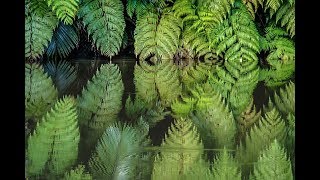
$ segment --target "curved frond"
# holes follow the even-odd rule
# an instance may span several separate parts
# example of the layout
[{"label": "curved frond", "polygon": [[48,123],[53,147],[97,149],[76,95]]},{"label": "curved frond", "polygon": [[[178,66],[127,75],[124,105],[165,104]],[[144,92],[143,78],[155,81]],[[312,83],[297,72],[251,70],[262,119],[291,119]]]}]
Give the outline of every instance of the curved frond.
[{"label": "curved frond", "polygon": [[279,94],[277,93],[274,94],[274,101],[279,111],[285,115],[291,114],[295,115],[295,85],[293,82],[289,82],[284,88],[281,88]]},{"label": "curved frond", "polygon": [[251,174],[250,179],[255,180],[281,179],[292,180],[294,180],[291,168],[291,163],[289,159],[288,159],[285,151],[282,147],[277,140],[274,140],[272,144],[266,149],[263,151],[257,162],[254,167],[254,171],[252,175]]},{"label": "curved frond", "polygon": [[58,90],[60,96],[64,95],[75,81],[77,77],[77,71],[74,66],[73,66],[67,61],[61,61],[57,63],[52,62],[54,61],[49,61],[49,62],[43,65],[44,69],[53,80],[54,83]]},{"label": "curved frond", "polygon": [[80,36],[78,30],[77,30],[75,25],[66,25],[62,23],[61,22],[55,31],[46,51],[46,54],[50,57],[54,57],[59,56],[57,57],[63,58],[67,57],[71,52],[74,49],[79,45],[80,40]]},{"label": "curved frond", "polygon": [[52,37],[54,29],[58,26],[58,20],[50,10],[47,6],[45,2],[40,3],[42,1],[37,2],[33,0],[26,1],[27,5],[25,6],[27,7],[25,14],[25,59],[36,59],[42,56]]},{"label": "curved frond", "polygon": [[46,114],[46,113],[56,101],[58,97],[58,92],[54,85],[52,80],[44,71],[43,67],[38,64],[25,64],[25,118],[27,119],[32,118],[36,121],[40,120],[41,117]]},{"label": "curved frond", "polygon": [[95,179],[132,179],[137,172],[135,172],[135,168],[138,164],[138,160],[140,152],[145,140],[145,136],[141,136],[141,133],[134,128],[126,125],[121,125],[117,124],[109,127],[105,130],[98,143],[96,147],[95,152],[90,159],[89,163],[89,167],[92,174]]},{"label": "curved frond", "polygon": [[286,26],[286,30],[293,38],[295,35],[295,1],[293,0],[293,3],[288,2],[280,7],[276,13],[276,22],[280,24],[282,28],[283,27]]},{"label": "curved frond", "polygon": [[79,118],[79,122],[82,128],[86,128],[85,133],[87,134],[83,134],[83,140],[85,141],[84,148],[88,148],[90,150],[94,146],[98,139],[103,133],[106,128],[115,122],[120,111],[122,107],[122,97],[124,89],[124,85],[122,81],[121,73],[118,66],[114,64],[103,64],[97,71],[92,80],[88,82],[85,88],[83,88],[81,95],[78,99]]},{"label": "curved frond", "polygon": [[125,26],[124,13],[123,15],[124,8],[121,0],[116,0],[83,0],[81,6],[79,10],[78,15],[82,20],[86,28],[88,33],[91,37],[96,48],[104,55],[110,57],[117,55],[120,50],[124,33]]},{"label": "curved frond", "polygon": [[77,159],[78,153],[78,144],[80,139],[80,135],[77,118],[78,118],[76,107],[76,102],[74,98],[70,97],[64,97],[55,104],[54,108],[42,118],[42,121],[38,122],[36,129],[29,137],[28,142],[27,156],[28,162],[28,174],[33,175],[40,175],[45,168],[47,162],[50,174],[56,175],[60,175],[64,173],[67,169],[73,165]]},{"label": "curved frond", "polygon": [[173,12],[169,12],[163,13],[159,15],[154,8],[149,7],[145,9],[145,11],[142,15],[138,16],[136,28],[134,34],[135,42],[134,44],[136,57],[139,55],[139,60],[144,60],[155,55],[156,58],[165,59],[172,59],[174,55],[177,52],[179,44],[179,39],[181,31],[181,24],[178,18],[173,15]]},{"label": "curved frond", "polygon": [[65,24],[72,24],[78,10],[80,0],[44,0],[47,2],[48,6],[52,8],[52,11],[56,13],[56,15],[60,21],[61,21]]},{"label": "curved frond", "polygon": [[266,112],[265,117],[262,117],[250,130],[244,140],[240,142],[240,146],[237,149],[236,157],[240,162],[244,164],[243,169],[244,174],[246,175],[252,166],[252,163],[257,161],[258,157],[263,149],[267,147],[271,144],[274,139],[277,139],[282,145],[286,139],[286,128],[285,121],[281,117],[278,111],[274,107],[270,111]]},{"label": "curved frond", "polygon": [[228,153],[226,148],[223,148],[223,151],[221,152],[215,157],[213,167],[213,180],[241,180],[241,175],[240,166],[234,159],[230,153]]},{"label": "curved frond", "polygon": [[155,158],[153,170],[151,179],[183,179],[188,171],[192,170],[194,163],[201,161],[201,157],[203,152],[203,145],[200,139],[200,135],[190,119],[179,118],[181,119],[175,119],[168,131],[168,134],[166,134],[160,148],[160,153]]}]

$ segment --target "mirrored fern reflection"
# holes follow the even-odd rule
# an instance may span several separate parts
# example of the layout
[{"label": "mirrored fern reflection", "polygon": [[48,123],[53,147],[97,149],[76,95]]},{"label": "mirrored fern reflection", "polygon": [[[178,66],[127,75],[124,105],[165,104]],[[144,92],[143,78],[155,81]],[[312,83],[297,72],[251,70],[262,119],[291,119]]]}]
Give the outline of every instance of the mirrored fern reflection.
[{"label": "mirrored fern reflection", "polygon": [[34,179],[103,180],[107,179],[122,180],[208,180],[291,180],[295,178],[295,0],[63,0],[25,0],[26,7],[25,50],[25,141],[26,179]]}]

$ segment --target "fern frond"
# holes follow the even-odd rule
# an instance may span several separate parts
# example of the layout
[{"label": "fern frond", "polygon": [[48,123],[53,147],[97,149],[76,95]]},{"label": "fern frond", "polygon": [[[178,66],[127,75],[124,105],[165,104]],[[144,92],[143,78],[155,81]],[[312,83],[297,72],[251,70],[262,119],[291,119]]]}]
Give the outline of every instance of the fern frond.
[{"label": "fern frond", "polygon": [[79,10],[78,15],[82,20],[87,29],[88,34],[92,37],[93,42],[98,50],[104,55],[111,57],[118,54],[120,50],[124,33],[125,26],[124,13],[123,15],[124,8],[122,2],[119,0],[83,0],[81,6]]},{"label": "fern frond", "polygon": [[152,175],[152,179],[183,179],[188,171],[192,169],[194,163],[200,162],[203,151],[203,146],[196,128],[190,119],[179,118],[181,119],[175,119],[168,131],[168,135],[167,133],[161,145],[160,155],[159,153],[155,158],[154,165]]},{"label": "fern frond", "polygon": [[59,94],[60,97],[66,93],[71,86],[75,81],[77,77],[77,71],[74,66],[73,66],[67,61],[61,61],[57,63],[52,62],[54,61],[49,61],[49,62],[43,65],[44,69],[53,80],[54,83],[58,90]]},{"label": "fern frond", "polygon": [[160,96],[161,102],[164,107],[169,107],[176,98],[181,94],[182,88],[181,84],[179,80],[179,72],[177,67],[170,59],[166,60],[163,59],[158,65],[157,63],[157,72],[155,82],[156,82],[156,86],[158,90]]},{"label": "fern frond", "polygon": [[29,0],[31,1],[27,1],[27,7],[31,7],[25,11],[25,59],[35,59],[39,58],[43,54],[51,39],[52,38],[54,29],[58,26],[58,20],[50,10],[45,3],[46,2],[41,3],[41,1],[37,2],[33,0]]},{"label": "fern frond", "polygon": [[[178,49],[179,43],[179,38],[181,31],[181,24],[178,18],[173,15],[173,12],[167,12],[160,15],[156,12],[154,8],[140,16],[138,16],[136,29],[134,33],[135,43],[134,42],[136,56],[139,55],[139,59],[142,60],[146,59],[151,56],[155,55],[157,58],[164,59],[172,59],[174,55]],[[144,10],[148,11],[148,9]]]},{"label": "fern frond", "polygon": [[241,173],[239,164],[236,162],[230,153],[228,153],[226,148],[223,148],[223,151],[221,152],[215,157],[213,167],[213,180],[231,180],[229,179],[236,180],[241,180]]},{"label": "fern frond", "polygon": [[252,166],[251,164],[257,161],[258,157],[262,150],[272,143],[273,139],[277,139],[282,145],[285,141],[286,137],[286,128],[285,121],[281,117],[278,111],[273,107],[271,110],[265,113],[265,117],[262,117],[256,124],[251,127],[250,131],[245,138],[244,141],[240,142],[240,146],[237,148],[236,157],[238,161],[244,164],[243,169],[244,174],[246,175]]},{"label": "fern frond", "polygon": [[[212,148],[223,148],[224,146],[228,148],[234,148],[236,129],[236,123],[232,113],[229,109],[228,105],[225,104],[225,101],[220,94],[217,93],[213,90],[208,87],[204,88],[198,87],[199,95],[197,103],[195,107],[195,112],[192,118],[193,121],[199,130],[206,146]],[[197,96],[194,92],[193,94],[197,97]]]},{"label": "fern frond", "polygon": [[268,46],[264,47],[270,52],[266,59],[270,67],[263,69],[261,75],[261,79],[265,81],[266,86],[270,87],[274,87],[282,85],[289,81],[293,77],[295,70],[295,49],[294,42],[288,37],[286,32],[280,28],[276,27],[272,22],[266,29],[266,41],[268,42]]},{"label": "fern frond", "polygon": [[61,21],[65,24],[70,25],[72,24],[78,10],[80,0],[46,0],[47,3],[49,7],[51,7],[53,12],[57,14],[56,15],[60,21]]},{"label": "fern frond", "polygon": [[139,155],[139,150],[141,150],[145,137],[140,134],[135,128],[125,125],[116,124],[109,127],[105,130],[98,143],[94,154],[90,159],[89,163],[89,167],[92,174],[95,179],[132,179],[137,172],[135,172],[135,167],[137,166]]},{"label": "fern frond", "polygon": [[289,159],[287,158],[285,150],[282,147],[277,140],[274,140],[270,146],[262,152],[262,153],[258,160],[257,164],[255,164],[253,174],[250,175],[250,179],[255,180],[279,179],[293,180],[293,176],[291,168],[291,163]]},{"label": "fern frond", "polygon": [[208,78],[210,73],[212,73],[213,70],[214,72],[215,65],[214,67],[213,63],[206,61],[205,63],[201,62],[194,65],[189,65],[183,68],[180,74],[181,80],[183,85],[187,88],[191,87],[196,84],[206,83],[204,82],[206,82]]},{"label": "fern frond", "polygon": [[92,180],[92,176],[89,173],[85,172],[85,168],[84,165],[79,165],[74,169],[70,170],[70,172],[66,172],[64,176],[63,180]]},{"label": "fern frond", "polygon": [[88,133],[83,135],[85,143],[85,148],[91,149],[97,141],[107,127],[116,121],[118,114],[122,107],[122,97],[124,89],[124,85],[122,81],[121,73],[118,66],[114,64],[103,64],[96,73],[92,80],[88,82],[85,88],[83,89],[80,97],[78,97],[79,118],[79,122],[82,128],[88,128],[84,131]]},{"label": "fern frond", "polygon": [[155,82],[156,70],[154,66],[149,66],[146,62],[142,61],[140,61],[140,67],[137,63],[134,69],[134,80],[136,93],[137,97],[150,106],[151,106],[157,101],[158,97],[157,89],[156,86]]},{"label": "fern frond", "polygon": [[246,133],[248,132],[255,122],[257,122],[261,117],[261,111],[256,112],[256,108],[253,102],[254,102],[253,99],[252,99],[248,107],[236,118],[238,126],[239,138],[240,139],[245,136]]},{"label": "fern frond", "polygon": [[70,97],[64,97],[55,104],[54,108],[42,118],[42,121],[38,122],[36,129],[33,134],[29,136],[28,143],[27,155],[28,163],[28,173],[31,175],[39,175],[45,168],[45,164],[48,163],[49,173],[55,175],[59,175],[63,174],[66,170],[74,164],[77,158],[78,154],[78,144],[80,139],[80,135],[77,118],[76,102],[74,98]]},{"label": "fern frond", "polygon": [[289,1],[282,5],[276,13],[276,23],[280,22],[281,27],[282,27],[286,26],[286,30],[291,36],[291,37],[295,36],[295,1],[293,0],[291,4]]},{"label": "fern frond", "polygon": [[166,118],[164,117],[170,113],[171,112],[165,111],[164,107],[162,107],[160,103],[157,103],[153,106],[152,107],[148,107],[139,97],[136,97],[134,103],[131,99],[131,97],[128,97],[128,98],[125,105],[125,110],[127,118],[131,121],[134,121],[140,118],[141,117],[146,120],[146,121],[150,127],[154,127],[156,124],[158,122]]},{"label": "fern frond", "polygon": [[38,64],[25,64],[25,118],[28,119],[32,118],[36,121],[40,120],[40,119],[51,107],[58,97],[58,92],[53,84],[52,80],[44,71],[43,67]]},{"label": "fern frond", "polygon": [[268,8],[270,11],[270,17],[272,17],[276,11],[280,8],[283,3],[283,0],[265,0],[264,10],[266,11]]},{"label": "fern frond", "polygon": [[185,21],[184,18],[185,17],[191,16],[195,14],[196,9],[194,7],[194,0],[176,0],[172,8],[173,11],[175,16],[183,19],[183,21]]},{"label": "fern frond", "polygon": [[264,0],[242,0],[242,1],[246,6],[252,17],[255,18],[255,14],[260,6],[264,6],[263,5]]},{"label": "fern frond", "polygon": [[289,82],[285,87],[280,89],[279,96],[278,93],[275,93],[274,97],[274,101],[276,105],[280,112],[286,115],[290,114],[290,113],[294,115],[295,113],[295,85],[293,82]]},{"label": "fern frond", "polygon": [[49,57],[53,57],[57,56],[61,58],[64,58],[68,56],[71,52],[74,49],[79,45],[80,37],[75,25],[66,25],[62,23],[61,22],[55,31],[46,51],[46,53]]}]

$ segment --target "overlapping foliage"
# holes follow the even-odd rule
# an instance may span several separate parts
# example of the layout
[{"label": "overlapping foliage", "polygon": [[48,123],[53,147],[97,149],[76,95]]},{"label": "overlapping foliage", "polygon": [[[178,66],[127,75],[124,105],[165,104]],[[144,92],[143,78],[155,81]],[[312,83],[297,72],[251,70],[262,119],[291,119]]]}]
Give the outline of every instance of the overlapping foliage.
[{"label": "overlapping foliage", "polygon": [[86,87],[84,87],[81,94],[78,98],[79,120],[80,126],[86,130],[83,136],[82,140],[85,140],[82,144],[84,148],[91,149],[96,143],[99,138],[103,133],[107,127],[114,123],[117,119],[118,114],[122,107],[122,98],[124,87],[122,80],[121,73],[118,66],[114,64],[103,64],[97,71],[93,78],[87,83]]},{"label": "overlapping foliage", "polygon": [[30,60],[37,59],[41,57],[52,38],[54,30],[58,25],[58,20],[50,10],[47,5],[44,1],[36,0],[25,0],[26,5],[25,9],[25,58]]},{"label": "overlapping foliage", "polygon": [[254,167],[254,171],[252,175],[251,174],[250,179],[257,180],[278,179],[280,179],[293,180],[293,176],[292,173],[290,160],[287,157],[285,150],[279,143],[276,139],[275,139],[269,147],[265,150],[262,153]]},{"label": "overlapping foliage", "polygon": [[83,0],[80,7],[78,14],[79,18],[81,18],[83,23],[86,27],[88,33],[91,37],[93,42],[97,49],[99,49],[100,53],[106,56],[111,57],[115,55],[120,51],[122,40],[124,33],[125,24],[123,11],[124,11],[123,3],[119,0]]},{"label": "overlapping foliage", "polygon": [[171,125],[168,131],[168,133],[165,137],[161,145],[160,153],[155,157],[153,170],[151,179],[182,179],[186,178],[186,173],[193,168],[193,164],[201,162],[203,145],[200,138],[200,135],[190,119],[179,118],[175,120]]},{"label": "overlapping foliage", "polygon": [[39,64],[34,63],[30,64],[25,64],[25,119],[33,119],[36,121],[40,120],[43,115],[48,111],[58,98],[58,92],[53,83],[52,79],[45,73],[43,67]]},{"label": "overlapping foliage", "polygon": [[142,147],[147,145],[148,143],[145,138],[145,134],[140,132],[136,129],[127,125],[116,124],[107,128],[104,133],[101,137],[94,153],[89,162],[89,167],[92,174],[94,178],[99,179],[130,179],[136,176],[137,172],[135,170],[138,165],[138,161],[141,156],[140,151]]},{"label": "overlapping foliage", "polygon": [[180,95],[182,90],[181,88],[181,84],[179,80],[179,72],[176,66],[171,62],[173,61],[163,59],[154,65],[150,65],[144,61],[140,61],[140,67],[137,63],[135,66],[134,75],[134,79],[137,96],[148,105],[153,106],[160,99],[161,104],[166,107],[170,106],[173,101]]},{"label": "overlapping foliage", "polygon": [[78,144],[80,139],[80,135],[78,123],[78,117],[76,107],[76,102],[74,98],[70,97],[64,97],[63,99],[59,100],[46,116],[43,117],[41,121],[37,123],[37,126],[34,132],[29,136],[28,141],[27,155],[26,157],[28,161],[27,168],[27,173],[31,176],[35,175],[38,176],[40,175],[48,168],[50,175],[59,175],[63,174],[66,170],[74,164],[77,159],[78,149]]}]

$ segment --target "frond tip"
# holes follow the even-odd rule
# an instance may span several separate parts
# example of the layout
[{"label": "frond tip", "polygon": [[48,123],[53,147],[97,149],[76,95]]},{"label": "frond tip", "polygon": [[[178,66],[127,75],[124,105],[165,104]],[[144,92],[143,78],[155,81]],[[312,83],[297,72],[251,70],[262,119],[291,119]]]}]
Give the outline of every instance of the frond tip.
[{"label": "frond tip", "polygon": [[250,178],[251,179],[258,180],[279,179],[293,180],[293,176],[291,168],[291,163],[289,159],[287,159],[287,156],[285,150],[280,146],[279,142],[275,139],[271,145],[265,150],[262,153],[254,167],[254,171]]},{"label": "frond tip", "polygon": [[57,17],[59,18],[59,20],[63,21],[64,24],[72,24],[78,10],[80,0],[46,0],[49,7],[51,7],[53,12],[55,12]]}]

